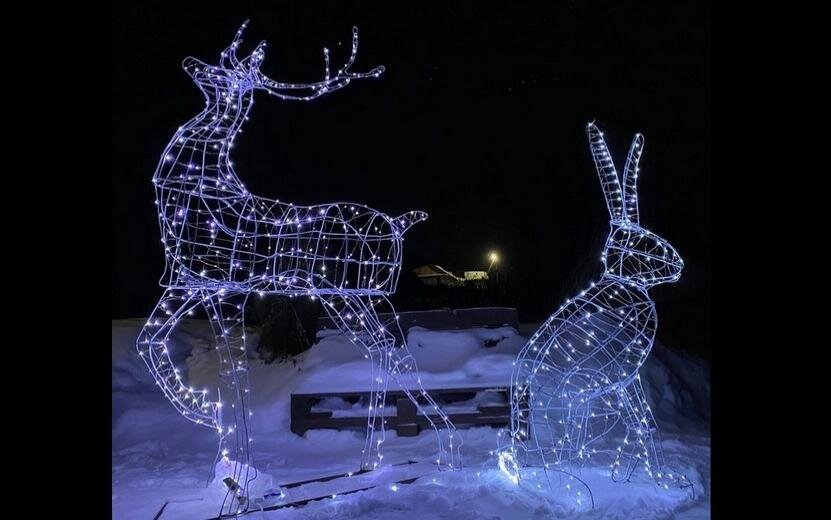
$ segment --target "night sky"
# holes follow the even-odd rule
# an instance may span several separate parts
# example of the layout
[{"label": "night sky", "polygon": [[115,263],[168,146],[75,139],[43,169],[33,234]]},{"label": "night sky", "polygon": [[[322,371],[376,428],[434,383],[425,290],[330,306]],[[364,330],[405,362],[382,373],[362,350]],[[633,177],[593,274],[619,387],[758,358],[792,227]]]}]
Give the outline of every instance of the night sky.
[{"label": "night sky", "polygon": [[608,215],[583,128],[593,118],[603,130],[620,171],[634,132],[642,132],[646,139],[639,182],[641,224],[671,241],[687,263],[680,282],[653,289],[659,316],[658,338],[668,345],[710,355],[710,195],[709,14],[699,2],[556,2],[301,2],[244,3],[174,2],[156,5],[113,5],[113,97],[112,133],[113,219],[112,318],[146,316],[161,293],[158,283],[163,263],[151,178],[161,153],[178,126],[200,111],[205,101],[179,65],[189,55],[214,64],[244,19],[251,19],[240,54],[265,38],[269,43],[262,71],[276,81],[316,81],[322,76],[322,47],[330,47],[334,66],[347,58],[352,24],[360,28],[360,46],[354,72],[383,64],[387,69],[381,79],[355,82],[338,92],[311,103],[284,102],[258,93],[249,123],[235,145],[234,168],[253,193],[299,204],[354,200],[395,216],[413,208],[428,211],[431,219],[408,232],[405,242],[404,269],[434,262],[452,270],[486,269],[488,251],[498,250],[510,302],[517,307],[521,321],[542,321],[565,299],[601,274],[600,255],[608,228]]}]

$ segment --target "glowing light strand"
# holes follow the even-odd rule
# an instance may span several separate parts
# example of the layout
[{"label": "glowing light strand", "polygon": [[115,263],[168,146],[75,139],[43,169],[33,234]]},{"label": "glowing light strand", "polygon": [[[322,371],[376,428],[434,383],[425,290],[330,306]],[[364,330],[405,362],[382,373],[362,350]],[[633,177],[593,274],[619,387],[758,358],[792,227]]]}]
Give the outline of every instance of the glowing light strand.
[{"label": "glowing light strand", "polygon": [[[683,266],[682,259],[668,242],[640,225],[637,195],[638,164],[644,147],[643,137],[637,133],[629,151],[624,171],[623,189],[602,133],[592,122],[586,127],[592,154],[610,216],[610,230],[601,259],[604,265],[603,277],[562,305],[532,336],[517,357],[512,375],[511,428],[501,431],[497,454],[500,467],[512,481],[519,481],[524,467],[541,467],[550,486],[556,474],[556,483],[570,489],[576,485],[578,470],[591,460],[600,461],[606,456],[614,481],[627,481],[639,464],[659,486],[690,486],[685,477],[665,467],[654,416],[645,396],[638,372],[652,348],[657,322],[655,305],[648,293],[649,287],[679,279]],[[602,438],[621,422],[626,431],[622,445],[615,450],[604,449]],[[582,502],[582,493],[577,492],[578,502]]]},{"label": "glowing light strand", "polygon": [[[389,326],[379,321],[376,305],[391,306],[386,297],[395,291],[400,271],[403,235],[411,226],[428,218],[424,212],[412,211],[394,218],[363,205],[351,203],[300,206],[252,195],[237,176],[229,154],[253,105],[255,91],[260,90],[284,100],[308,101],[343,88],[355,79],[376,78],[385,70],[381,65],[365,73],[350,72],[358,48],[358,29],[353,28],[351,55],[344,65],[331,74],[329,51],[324,49],[324,80],[311,83],[290,83],[271,80],[260,71],[267,44],[261,42],[247,57],[237,58],[246,20],[215,67],[188,56],[182,66],[206,97],[205,109],[177,130],[163,153],[153,179],[166,267],[160,285],[166,289],[137,339],[137,350],[165,395],[185,418],[215,430],[220,438],[220,456],[228,475],[239,485],[227,492],[221,514],[237,514],[247,510],[248,485],[256,476],[251,452],[250,397],[245,340],[245,303],[251,293],[320,297],[326,310],[372,361],[373,393],[362,466],[375,467],[382,461],[380,447],[385,435],[383,421],[376,421],[377,411],[383,409],[388,374],[402,384],[417,407],[435,429],[439,441],[437,462],[440,466],[459,467],[459,439],[451,422],[422,388],[416,365],[404,345],[397,345]],[[201,309],[206,312],[213,326],[220,363],[219,387],[214,391],[191,388],[171,359],[167,344],[179,320]]]}]

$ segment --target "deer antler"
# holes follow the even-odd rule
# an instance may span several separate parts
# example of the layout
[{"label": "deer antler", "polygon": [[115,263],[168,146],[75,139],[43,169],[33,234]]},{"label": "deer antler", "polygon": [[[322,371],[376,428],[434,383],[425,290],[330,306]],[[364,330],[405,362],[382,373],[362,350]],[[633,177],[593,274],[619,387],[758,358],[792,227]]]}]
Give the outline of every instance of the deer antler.
[{"label": "deer antler", "polygon": [[[228,47],[221,53],[220,66],[225,68],[236,68],[240,62],[236,56],[236,50],[242,41],[241,37],[249,22],[247,18],[237,31],[233,40],[229,47]],[[230,64],[230,67],[226,66],[226,58]]]},{"label": "deer antler", "polygon": [[[278,82],[271,79],[257,71],[257,86],[282,99],[308,101],[337,90],[349,84],[351,80],[380,76],[385,70],[383,66],[376,67],[369,72],[361,73],[350,72],[349,69],[354,62],[357,54],[358,40],[358,28],[353,26],[352,47],[350,58],[337,72],[335,76],[331,76],[329,50],[324,47],[324,80],[312,83],[294,83]],[[309,91],[309,94],[290,94],[280,91],[299,91]],[[260,57],[257,61],[262,61],[262,50],[258,53]]]},{"label": "deer antler", "polygon": [[238,62],[238,68],[248,74],[252,74],[254,78],[258,78],[262,75],[259,72],[259,67],[264,59],[265,49],[268,43],[264,40],[258,44],[250,55]]}]

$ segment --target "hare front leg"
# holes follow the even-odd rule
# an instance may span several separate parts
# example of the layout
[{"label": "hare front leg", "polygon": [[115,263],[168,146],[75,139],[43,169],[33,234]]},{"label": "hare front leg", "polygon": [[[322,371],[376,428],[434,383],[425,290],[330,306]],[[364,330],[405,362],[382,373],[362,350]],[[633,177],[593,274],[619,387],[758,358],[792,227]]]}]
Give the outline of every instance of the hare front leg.
[{"label": "hare front leg", "polygon": [[[618,480],[628,480],[638,463],[642,462],[647,473],[660,487],[667,488],[672,484],[682,488],[691,487],[691,483],[682,475],[668,468],[665,463],[656,421],[646,398],[639,374],[629,385],[618,391],[618,396],[621,401],[623,418],[627,427],[627,431],[623,446],[618,450],[618,456],[613,465],[613,479]],[[623,471],[617,469],[623,466]]]},{"label": "hare front leg", "polygon": [[[220,448],[221,457],[227,468],[227,477],[232,478],[236,486],[230,485],[223,507],[230,515],[247,508],[247,492],[249,483],[256,478],[256,470],[253,466],[253,458],[250,445],[252,433],[250,427],[251,408],[248,375],[248,366],[244,325],[244,309],[247,298],[246,294],[232,294],[221,292],[203,295],[202,303],[208,315],[216,340],[215,346],[220,363],[219,372],[220,421],[218,427],[221,439]],[[236,496],[237,505],[229,497],[232,493]]]}]

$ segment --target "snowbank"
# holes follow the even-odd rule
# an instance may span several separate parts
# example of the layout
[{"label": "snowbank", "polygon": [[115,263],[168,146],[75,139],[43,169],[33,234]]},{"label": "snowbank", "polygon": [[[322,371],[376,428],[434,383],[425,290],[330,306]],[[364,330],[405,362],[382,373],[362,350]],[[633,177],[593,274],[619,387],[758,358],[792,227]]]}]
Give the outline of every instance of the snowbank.
[{"label": "snowbank", "polygon": [[[166,500],[172,500],[160,519],[206,517],[217,513],[216,488],[206,488],[217,447],[215,433],[184,420],[166,401],[135,352],[134,342],[143,319],[112,321],[112,401],[113,515],[121,519],[153,518]],[[306,352],[284,363],[264,364],[252,353],[250,375],[254,414],[253,421],[255,461],[263,476],[257,481],[258,488],[357,468],[364,432],[311,430],[303,438],[290,433],[289,395],[294,392],[367,390],[370,364],[361,351],[341,335],[328,333]],[[340,497],[334,501],[271,513],[266,518],[414,518],[540,518],[573,513],[569,506],[524,487],[515,487],[499,475],[489,451],[496,447],[496,430],[486,427],[461,430],[465,470],[402,487],[393,500],[388,489],[377,489]],[[584,513],[586,518],[626,518],[709,517],[709,366],[698,358],[667,349],[657,342],[642,373],[644,386],[662,430],[665,450],[695,481],[699,498],[693,503],[635,487],[598,485],[596,510]],[[514,358],[526,341],[511,327],[437,331],[414,327],[408,333],[408,346],[419,367],[424,387],[485,385],[508,386]],[[183,321],[167,345],[175,362],[187,370],[187,378],[194,387],[211,386],[217,379],[217,363],[209,323],[199,320]],[[434,455],[434,438],[428,432],[413,438],[397,438],[394,432],[387,432],[385,460],[428,459]]]}]

